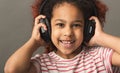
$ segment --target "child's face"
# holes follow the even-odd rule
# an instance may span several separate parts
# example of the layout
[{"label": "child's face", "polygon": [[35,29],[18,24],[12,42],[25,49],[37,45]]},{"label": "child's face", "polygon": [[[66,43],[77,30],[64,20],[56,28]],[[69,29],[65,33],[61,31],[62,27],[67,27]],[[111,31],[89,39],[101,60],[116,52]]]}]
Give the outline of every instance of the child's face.
[{"label": "child's face", "polygon": [[53,12],[53,16],[51,22],[51,27],[52,31],[51,34],[51,38],[53,43],[57,48],[57,53],[62,56],[63,55],[73,55],[77,52],[74,51],[77,50],[80,46],[83,41],[83,34],[84,24],[84,20],[82,12],[80,11],[74,6],[70,4],[66,3],[65,3],[61,5],[55,8],[54,8]]}]

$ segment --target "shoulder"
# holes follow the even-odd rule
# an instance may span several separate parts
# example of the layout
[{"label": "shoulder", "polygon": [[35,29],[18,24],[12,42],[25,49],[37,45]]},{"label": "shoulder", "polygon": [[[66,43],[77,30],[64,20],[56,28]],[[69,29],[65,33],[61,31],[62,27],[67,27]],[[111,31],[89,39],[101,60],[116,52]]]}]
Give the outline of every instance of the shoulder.
[{"label": "shoulder", "polygon": [[94,51],[99,52],[97,51],[102,52],[108,52],[113,50],[111,49],[106,47],[98,46],[93,46],[91,47],[84,47],[84,51],[93,52]]},{"label": "shoulder", "polygon": [[41,60],[45,59],[50,58],[50,56],[54,53],[52,52],[49,53],[37,54],[31,58],[32,60],[37,59]]},{"label": "shoulder", "polygon": [[32,63],[33,67],[35,67],[35,68],[37,72],[37,73],[41,72],[41,67],[45,66],[51,62],[50,59],[51,59],[50,56],[51,58],[50,54],[51,56],[53,52],[51,52],[49,53],[37,54],[31,58],[31,65]]},{"label": "shoulder", "polygon": [[99,55],[100,57],[104,57],[104,58],[108,56],[111,56],[113,52],[113,50],[112,49],[100,46],[93,46],[91,47],[84,47],[83,50],[84,53],[92,55]]}]

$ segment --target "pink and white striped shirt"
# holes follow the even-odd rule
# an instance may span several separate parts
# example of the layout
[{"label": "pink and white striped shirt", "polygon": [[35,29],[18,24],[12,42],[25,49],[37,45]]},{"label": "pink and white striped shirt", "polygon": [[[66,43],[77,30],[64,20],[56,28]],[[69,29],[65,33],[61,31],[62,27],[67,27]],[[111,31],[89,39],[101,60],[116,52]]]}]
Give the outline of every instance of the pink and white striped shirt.
[{"label": "pink and white striped shirt", "polygon": [[36,55],[35,57],[32,57],[31,62],[33,63],[37,70],[37,73],[120,73],[120,69],[119,67],[115,67],[111,66],[111,56],[113,51],[111,50],[113,49],[110,49],[102,47],[90,47],[92,48],[87,49],[89,48],[83,48],[83,50],[77,55],[73,58],[71,59],[65,59],[59,56],[54,52],[51,52],[47,54]]}]

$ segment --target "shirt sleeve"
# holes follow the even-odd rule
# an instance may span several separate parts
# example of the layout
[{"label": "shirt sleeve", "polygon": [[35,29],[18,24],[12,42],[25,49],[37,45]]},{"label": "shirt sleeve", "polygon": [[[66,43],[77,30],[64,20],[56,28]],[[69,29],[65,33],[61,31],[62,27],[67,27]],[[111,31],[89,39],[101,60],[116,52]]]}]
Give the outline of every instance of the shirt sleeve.
[{"label": "shirt sleeve", "polygon": [[101,50],[101,56],[103,57],[104,63],[108,71],[108,73],[120,73],[120,67],[114,66],[113,67],[111,60],[112,62],[112,58],[113,50],[109,48],[107,48],[101,47],[100,52]]},{"label": "shirt sleeve", "polygon": [[35,67],[37,71],[37,73],[40,73],[41,71],[40,59],[40,55],[38,54],[36,55],[35,56],[31,58],[31,62]]},{"label": "shirt sleeve", "polygon": [[112,72],[112,67],[111,63],[113,51],[112,49],[103,47],[98,47],[101,58],[102,59],[103,59],[107,72],[110,73]]}]

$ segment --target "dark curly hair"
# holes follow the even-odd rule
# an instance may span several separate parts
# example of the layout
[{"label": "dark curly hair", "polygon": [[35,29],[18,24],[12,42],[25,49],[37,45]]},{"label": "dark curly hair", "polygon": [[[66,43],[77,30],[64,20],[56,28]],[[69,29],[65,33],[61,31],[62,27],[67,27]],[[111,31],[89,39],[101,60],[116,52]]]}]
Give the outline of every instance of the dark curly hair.
[{"label": "dark curly hair", "polygon": [[41,7],[42,3],[46,0],[35,0],[35,1],[32,6],[32,10],[33,16],[34,18],[38,16],[40,13],[46,15],[50,21],[50,18],[51,20],[53,8],[57,5],[59,5],[65,2],[69,3],[75,6],[81,10],[83,11],[84,17],[85,19],[89,19],[89,17],[93,16],[97,16],[103,25],[105,21],[105,19],[106,13],[108,9],[107,7],[104,3],[99,0],[47,0],[47,1],[43,7],[42,6],[42,11],[40,12]]},{"label": "dark curly hair", "polygon": [[[51,20],[49,19],[51,19],[53,15],[52,14],[53,11],[55,7],[60,5],[64,3],[65,2],[75,6],[76,7],[81,10],[84,16],[84,20],[85,22],[92,16],[97,16],[100,21],[102,24],[103,27],[104,25],[106,13],[108,9],[106,5],[102,2],[99,0],[35,0],[35,1],[32,6],[33,19],[34,18],[36,17],[40,14],[46,15],[47,18],[50,23]],[[43,4],[44,3],[46,4]]]}]

